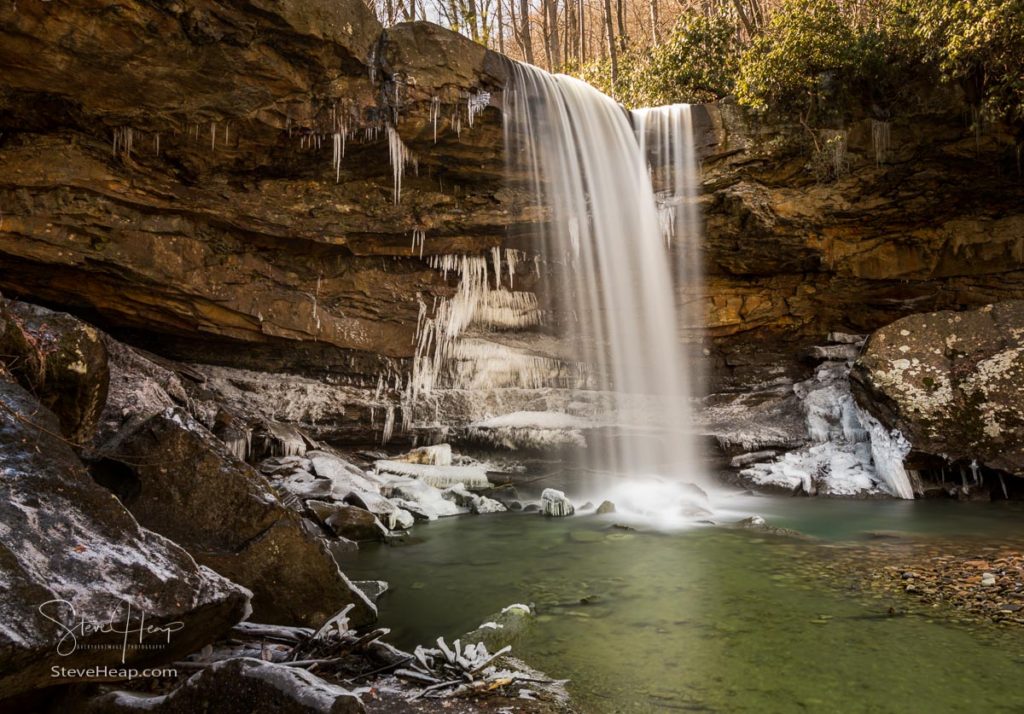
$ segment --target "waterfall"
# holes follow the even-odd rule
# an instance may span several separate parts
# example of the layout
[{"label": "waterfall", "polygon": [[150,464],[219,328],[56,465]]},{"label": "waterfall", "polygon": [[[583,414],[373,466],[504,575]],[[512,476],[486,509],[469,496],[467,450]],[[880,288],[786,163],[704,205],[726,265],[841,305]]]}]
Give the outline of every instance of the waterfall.
[{"label": "waterfall", "polygon": [[[510,181],[525,181],[532,189],[539,209],[551,211],[542,236],[546,270],[543,288],[545,308],[558,317],[551,321],[562,338],[570,340],[591,373],[588,385],[611,394],[614,408],[606,438],[589,446],[585,467],[605,474],[604,486],[616,484],[612,475],[625,475],[633,485],[647,477],[707,483],[692,428],[693,372],[689,352],[679,335],[691,309],[678,306],[677,282],[699,272],[690,247],[679,251],[680,237],[692,245],[700,233],[695,204],[696,174],[689,107],[676,106],[630,114],[608,97],[576,78],[550,74],[528,65],[512,64],[504,96],[505,136]],[[667,170],[656,170],[657,198],[648,165],[650,154]],[[651,492],[660,500],[665,490],[659,487]]]}]

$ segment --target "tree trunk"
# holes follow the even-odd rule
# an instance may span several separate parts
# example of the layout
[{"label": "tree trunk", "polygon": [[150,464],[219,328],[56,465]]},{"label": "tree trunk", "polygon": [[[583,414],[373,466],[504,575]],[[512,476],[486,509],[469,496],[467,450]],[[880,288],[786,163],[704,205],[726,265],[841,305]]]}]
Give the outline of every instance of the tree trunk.
[{"label": "tree trunk", "polygon": [[652,40],[655,46],[656,45],[660,44],[659,10],[658,5],[658,0],[649,0],[651,22],[652,34]]},{"label": "tree trunk", "polygon": [[621,50],[625,50],[628,44],[628,39],[625,24],[625,13],[623,0],[616,0],[616,13],[619,37],[619,46]]},{"label": "tree trunk", "polygon": [[497,21],[498,43],[498,49],[500,54],[505,54],[504,37],[504,25],[503,8],[504,0],[497,0]]},{"label": "tree trunk", "polygon": [[530,19],[529,0],[520,0],[520,16],[522,30],[521,31],[522,41],[525,59],[527,63],[534,64],[534,59],[530,29]]},{"label": "tree trunk", "polygon": [[545,0],[544,4],[547,11],[547,43],[550,49],[550,67],[551,71],[560,71],[562,63],[561,59],[558,20],[558,9],[557,0]]},{"label": "tree trunk", "polygon": [[618,75],[617,51],[611,4],[611,0],[604,0],[604,6],[605,26],[607,38],[607,45],[608,55],[610,59],[611,69],[612,95],[615,96],[615,87]]}]

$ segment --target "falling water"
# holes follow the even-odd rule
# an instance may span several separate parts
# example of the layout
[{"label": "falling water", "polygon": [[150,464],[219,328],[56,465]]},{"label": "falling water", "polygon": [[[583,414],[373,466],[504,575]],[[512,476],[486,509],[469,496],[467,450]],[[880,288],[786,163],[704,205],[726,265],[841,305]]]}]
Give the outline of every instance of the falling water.
[{"label": "falling water", "polygon": [[[615,408],[607,438],[591,444],[584,466],[604,474],[598,489],[622,484],[612,476],[625,474],[632,489],[649,477],[705,482],[692,428],[691,410],[692,388],[687,352],[680,339],[681,316],[673,283],[681,277],[672,257],[678,233],[692,238],[699,232],[691,194],[695,188],[692,141],[681,139],[677,132],[688,131],[688,109],[675,107],[638,113],[639,142],[626,110],[582,81],[519,64],[512,66],[504,100],[506,141],[510,178],[524,177],[533,187],[538,204],[552,212],[543,236],[547,268],[546,299],[559,318],[557,326],[564,339],[571,339],[591,371],[590,387],[611,393]],[[671,233],[661,219],[645,154],[652,141],[651,151],[678,161],[682,170],[667,169],[677,178],[659,200],[673,211]],[[653,499],[665,499],[664,480],[649,493]]]}]

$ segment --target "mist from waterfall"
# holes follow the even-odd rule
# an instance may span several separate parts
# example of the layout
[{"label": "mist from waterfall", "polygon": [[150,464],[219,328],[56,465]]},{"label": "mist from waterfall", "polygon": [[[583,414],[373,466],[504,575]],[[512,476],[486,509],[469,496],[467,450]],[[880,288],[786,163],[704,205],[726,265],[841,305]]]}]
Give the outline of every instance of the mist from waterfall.
[{"label": "mist from waterfall", "polygon": [[582,466],[595,472],[598,490],[616,486],[616,475],[626,475],[633,484],[647,476],[667,480],[651,487],[654,500],[668,499],[665,482],[707,482],[693,430],[694,359],[681,338],[681,327],[694,327],[693,290],[679,291],[680,283],[700,275],[699,263],[694,257],[700,231],[695,202],[696,174],[689,107],[677,107],[640,111],[632,116],[614,101],[582,81],[563,75],[552,75],[528,65],[512,64],[504,98],[505,127],[510,179],[528,181],[539,208],[551,211],[542,236],[546,262],[545,307],[562,339],[568,340],[590,371],[587,388],[609,392],[614,406],[604,438],[591,438]]}]

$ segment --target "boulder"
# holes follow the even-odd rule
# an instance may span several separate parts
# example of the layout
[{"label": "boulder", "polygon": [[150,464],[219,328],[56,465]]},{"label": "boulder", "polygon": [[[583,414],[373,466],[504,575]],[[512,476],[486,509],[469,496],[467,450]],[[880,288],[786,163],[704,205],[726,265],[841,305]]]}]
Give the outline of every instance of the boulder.
[{"label": "boulder", "polygon": [[84,443],[93,433],[106,403],[109,379],[107,352],[99,331],[69,315],[20,302],[7,301],[0,304],[0,358],[6,362],[12,375],[58,417],[62,434],[76,444]]},{"label": "boulder", "polygon": [[858,402],[884,425],[902,433],[914,450],[955,460],[974,461],[989,468],[1024,476],[1024,344],[1024,301],[1009,301],[966,312],[945,311],[908,316],[873,333],[851,374],[853,390]]},{"label": "boulder", "polygon": [[366,541],[383,540],[388,531],[373,513],[358,507],[340,503],[311,500],[306,503],[321,522],[335,535],[354,541]]},{"label": "boulder", "polygon": [[[185,550],[163,537],[141,527],[116,498],[92,480],[67,443],[58,437],[59,420],[22,388],[0,374],[0,522],[0,664],[0,691],[4,697],[60,682],[51,676],[51,667],[84,668],[99,665],[140,667],[174,660],[195,651],[220,636],[248,614],[249,592],[196,562]],[[122,634],[75,630],[76,623],[128,622],[135,628],[144,614],[147,627],[157,628],[142,642],[153,647],[125,646]]]},{"label": "boulder", "polygon": [[200,562],[252,589],[255,617],[264,622],[317,626],[332,613],[349,602],[356,605],[350,619],[358,626],[375,620],[375,609],[339,570],[324,541],[303,529],[303,517],[280,502],[266,478],[234,455],[206,429],[181,409],[173,408],[152,417],[123,433],[107,447],[110,458],[131,469],[138,481],[136,492],[124,503],[142,524],[180,543]]},{"label": "boulder", "polygon": [[87,714],[128,714],[132,712],[146,712],[150,714],[193,714],[197,712],[216,712],[220,714],[355,714],[363,712],[364,708],[358,697],[341,687],[329,683],[303,669],[249,658],[236,658],[218,662],[189,678],[184,684],[164,695],[155,695],[124,691],[114,691],[94,698],[85,707]]}]

